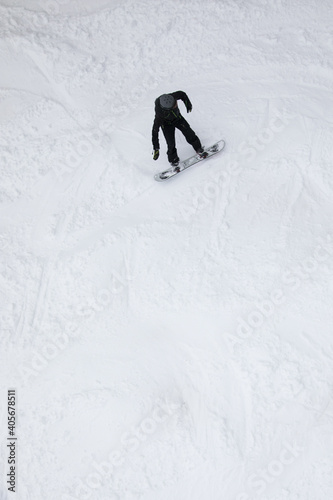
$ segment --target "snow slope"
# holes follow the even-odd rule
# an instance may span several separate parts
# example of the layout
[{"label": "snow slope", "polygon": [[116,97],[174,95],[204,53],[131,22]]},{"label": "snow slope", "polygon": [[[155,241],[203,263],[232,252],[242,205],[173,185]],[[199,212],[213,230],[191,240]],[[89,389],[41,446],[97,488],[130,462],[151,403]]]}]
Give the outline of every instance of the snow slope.
[{"label": "snow slope", "polygon": [[[332,4],[329,0],[162,0],[28,0],[0,0],[0,62],[1,178],[0,193],[1,303],[1,499],[48,500],[329,500],[333,493],[333,378],[332,303],[333,231]],[[185,116],[206,146],[223,137],[227,145],[224,152],[165,183],[155,183],[152,175],[168,166],[163,135],[159,162],[152,162],[151,130],[156,96],[177,90],[186,90],[193,104],[192,114]],[[17,390],[17,493],[7,492],[7,391],[10,387]],[[181,159],[192,155],[192,149],[180,134],[176,136]]]}]

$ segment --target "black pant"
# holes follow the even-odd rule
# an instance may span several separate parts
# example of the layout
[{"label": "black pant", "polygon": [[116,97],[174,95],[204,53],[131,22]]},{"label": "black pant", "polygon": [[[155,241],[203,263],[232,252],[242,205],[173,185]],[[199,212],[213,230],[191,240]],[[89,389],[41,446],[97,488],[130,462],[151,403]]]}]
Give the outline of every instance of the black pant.
[{"label": "black pant", "polygon": [[161,127],[166,140],[168,148],[167,152],[169,163],[179,161],[179,158],[177,152],[175,140],[175,128],[179,129],[185,137],[188,143],[192,145],[195,151],[201,148],[201,143],[199,139],[186,120],[182,116],[180,119],[171,124],[165,124]]}]

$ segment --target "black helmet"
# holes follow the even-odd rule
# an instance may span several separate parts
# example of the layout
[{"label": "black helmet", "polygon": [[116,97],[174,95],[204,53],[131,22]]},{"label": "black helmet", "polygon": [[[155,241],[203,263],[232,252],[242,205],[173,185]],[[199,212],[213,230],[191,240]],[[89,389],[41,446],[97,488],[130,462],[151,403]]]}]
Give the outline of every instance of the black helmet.
[{"label": "black helmet", "polygon": [[163,109],[172,109],[174,106],[176,101],[174,97],[172,95],[168,94],[163,94],[159,99],[160,104]]}]

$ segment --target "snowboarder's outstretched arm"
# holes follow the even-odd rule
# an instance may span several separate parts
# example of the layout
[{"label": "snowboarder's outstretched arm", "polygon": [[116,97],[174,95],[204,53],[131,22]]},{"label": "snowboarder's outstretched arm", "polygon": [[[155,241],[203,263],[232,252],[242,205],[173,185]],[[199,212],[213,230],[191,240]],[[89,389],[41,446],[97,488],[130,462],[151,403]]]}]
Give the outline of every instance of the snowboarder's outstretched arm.
[{"label": "snowboarder's outstretched arm", "polygon": [[189,112],[192,110],[192,106],[191,102],[188,97],[186,93],[182,91],[177,91],[170,94],[177,100],[182,100],[186,108],[187,112]]}]

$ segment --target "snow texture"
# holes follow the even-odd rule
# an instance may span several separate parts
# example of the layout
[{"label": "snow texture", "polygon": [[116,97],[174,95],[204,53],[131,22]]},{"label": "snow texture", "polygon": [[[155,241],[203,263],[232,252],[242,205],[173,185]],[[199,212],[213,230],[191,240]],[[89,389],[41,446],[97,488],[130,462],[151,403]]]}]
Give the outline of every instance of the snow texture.
[{"label": "snow texture", "polygon": [[[0,0],[0,155],[1,181],[0,185],[1,461],[0,499],[26,500],[327,500],[333,498],[333,345],[332,337],[333,259],[333,125],[332,114],[333,9],[332,0]],[[163,134],[159,161],[152,161],[151,130],[156,96],[178,90],[186,91],[194,106],[189,116],[181,102],[181,112],[206,146],[225,138],[226,150],[165,183],[156,183],[152,176],[168,166]],[[17,390],[17,492],[7,491],[7,389]],[[190,145],[177,133],[178,153],[183,160],[194,153]]]}]

